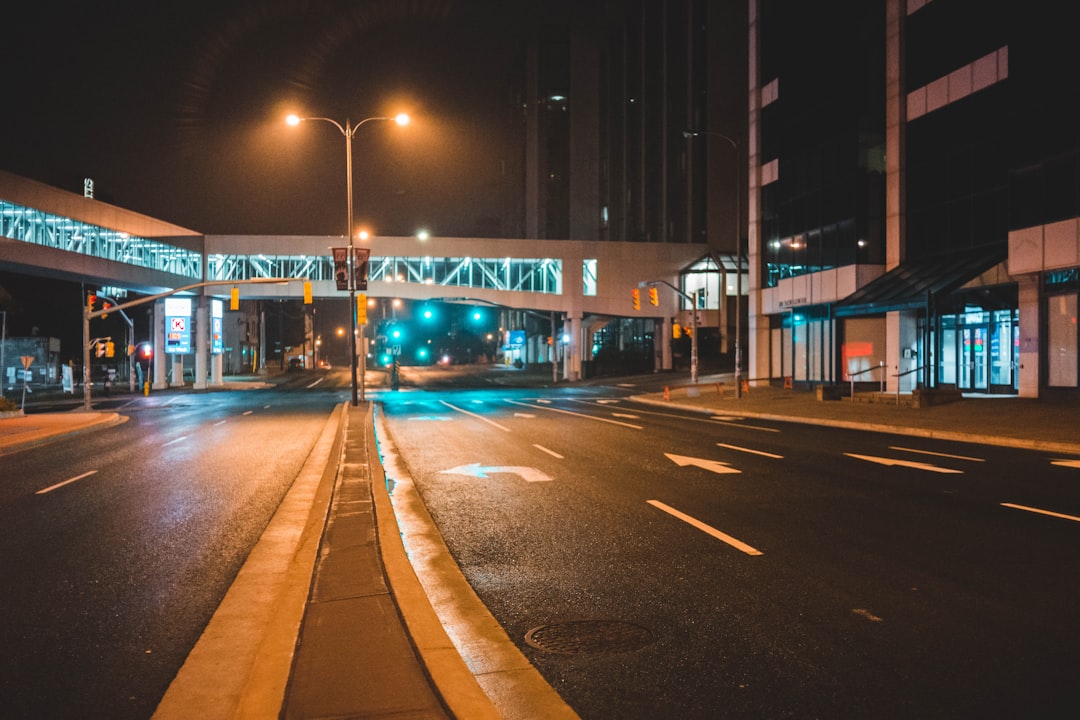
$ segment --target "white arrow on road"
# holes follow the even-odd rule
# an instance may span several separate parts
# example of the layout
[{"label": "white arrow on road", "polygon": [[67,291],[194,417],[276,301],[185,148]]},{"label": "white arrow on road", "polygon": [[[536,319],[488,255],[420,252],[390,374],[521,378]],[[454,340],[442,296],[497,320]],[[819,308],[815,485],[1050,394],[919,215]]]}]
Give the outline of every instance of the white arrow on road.
[{"label": "white arrow on road", "polygon": [[963,474],[962,470],[941,467],[928,463],[902,460],[891,458],[872,456],[849,453],[843,453],[847,456],[887,466],[900,466],[940,473],[949,474]]},{"label": "white arrow on road", "polygon": [[695,466],[720,474],[737,474],[742,472],[738,469],[731,467],[726,463],[713,460],[665,453],[665,456],[681,467],[690,465]]},{"label": "white arrow on road", "polygon": [[513,474],[518,475],[528,482],[546,482],[553,479],[535,468],[524,466],[483,466],[479,463],[472,463],[468,465],[463,465],[442,471],[441,474],[457,474],[480,478],[486,478],[493,474]]}]

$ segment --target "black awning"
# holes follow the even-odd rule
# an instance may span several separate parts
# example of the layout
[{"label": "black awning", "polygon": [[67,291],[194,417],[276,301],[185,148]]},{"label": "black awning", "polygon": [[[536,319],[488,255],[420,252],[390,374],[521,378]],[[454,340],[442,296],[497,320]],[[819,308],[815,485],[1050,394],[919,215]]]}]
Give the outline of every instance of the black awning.
[{"label": "black awning", "polygon": [[1007,259],[1007,247],[995,245],[936,255],[903,263],[832,306],[835,317],[872,314],[901,310],[926,308],[929,298],[937,301]]}]

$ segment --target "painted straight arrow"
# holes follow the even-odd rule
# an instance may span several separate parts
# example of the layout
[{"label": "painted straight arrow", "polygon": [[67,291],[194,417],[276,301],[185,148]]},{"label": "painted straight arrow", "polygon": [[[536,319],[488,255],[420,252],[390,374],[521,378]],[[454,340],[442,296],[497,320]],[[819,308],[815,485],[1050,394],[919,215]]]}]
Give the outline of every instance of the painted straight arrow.
[{"label": "painted straight arrow", "polygon": [[731,467],[726,463],[708,459],[677,455],[675,454],[665,453],[665,456],[681,467],[689,466],[696,466],[709,471],[720,474],[737,474],[742,472],[738,469]]},{"label": "painted straight arrow", "polygon": [[479,478],[487,478],[493,474],[513,474],[518,475],[528,482],[547,482],[553,479],[535,468],[524,466],[483,466],[479,463],[472,463],[468,465],[463,465],[441,471],[441,474],[456,474]]},{"label": "painted straight arrow", "polygon": [[962,470],[941,467],[929,463],[901,460],[892,458],[872,456],[849,453],[843,453],[847,456],[866,461],[888,466],[899,466],[911,468],[946,474],[963,474]]}]

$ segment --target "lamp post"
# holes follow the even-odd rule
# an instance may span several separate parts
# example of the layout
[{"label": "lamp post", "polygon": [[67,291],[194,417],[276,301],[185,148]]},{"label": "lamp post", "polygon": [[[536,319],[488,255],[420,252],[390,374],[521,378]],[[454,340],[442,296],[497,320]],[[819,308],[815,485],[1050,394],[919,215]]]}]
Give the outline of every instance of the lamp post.
[{"label": "lamp post", "polygon": [[739,164],[739,150],[738,143],[730,137],[720,133],[708,131],[684,131],[683,136],[688,139],[700,136],[710,136],[719,138],[730,144],[735,154],[735,241],[737,265],[736,292],[735,364],[735,375],[736,397],[741,398],[742,394],[741,371],[741,306],[742,282],[741,204],[741,174]]},{"label": "lamp post", "polygon": [[294,114],[287,116],[286,121],[289,125],[295,126],[304,121],[315,120],[326,122],[334,126],[345,137],[346,159],[347,216],[347,252],[348,284],[351,318],[351,331],[349,335],[350,369],[351,375],[351,403],[355,408],[364,395],[363,385],[358,388],[357,338],[356,334],[357,318],[356,294],[357,290],[354,263],[354,251],[352,141],[357,130],[363,125],[369,122],[387,120],[394,120],[398,125],[403,126],[409,124],[409,115],[402,113],[392,117],[370,117],[353,124],[348,119],[342,124],[330,118],[322,117],[300,117]]}]

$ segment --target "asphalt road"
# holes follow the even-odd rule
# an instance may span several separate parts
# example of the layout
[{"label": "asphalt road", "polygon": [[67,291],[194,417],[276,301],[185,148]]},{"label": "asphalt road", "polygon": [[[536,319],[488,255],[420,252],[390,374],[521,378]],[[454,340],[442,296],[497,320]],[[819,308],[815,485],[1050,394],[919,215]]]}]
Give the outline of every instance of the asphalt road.
[{"label": "asphalt road", "polygon": [[1080,470],[1041,453],[753,420],[718,420],[629,403],[619,389],[404,391],[382,397],[390,435],[463,572],[506,631],[582,718],[893,717],[1076,717],[1080,710],[1080,623],[1074,599],[1080,592],[1080,523],[1045,512],[1080,517]]},{"label": "asphalt road", "polygon": [[125,399],[121,412],[130,420],[110,429],[4,457],[0,498],[0,576],[5,580],[0,596],[0,716],[24,718],[149,718],[301,467],[334,405],[342,400],[340,388],[304,392],[280,390],[163,393]]}]

